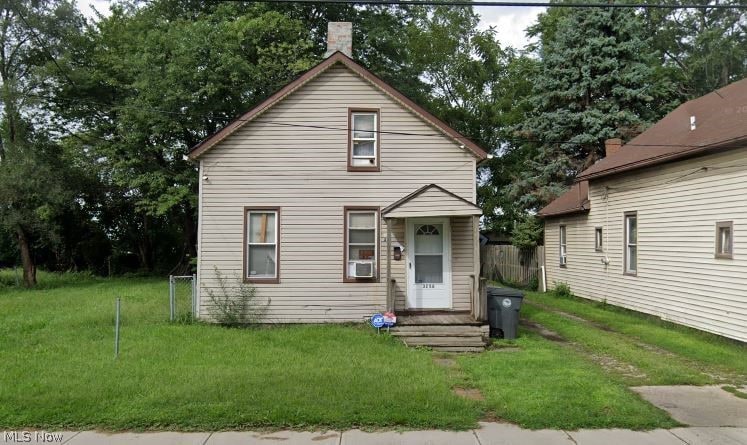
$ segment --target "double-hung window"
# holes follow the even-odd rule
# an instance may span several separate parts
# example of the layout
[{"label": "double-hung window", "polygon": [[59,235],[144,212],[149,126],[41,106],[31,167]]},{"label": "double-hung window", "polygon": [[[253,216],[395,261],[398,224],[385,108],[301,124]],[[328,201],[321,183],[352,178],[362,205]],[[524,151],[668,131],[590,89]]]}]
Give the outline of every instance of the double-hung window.
[{"label": "double-hung window", "polygon": [[567,263],[567,240],[566,225],[559,225],[559,264],[561,267],[565,267]]},{"label": "double-hung window", "polygon": [[375,109],[351,109],[349,112],[349,130],[348,171],[379,171],[379,150],[380,146],[379,133],[379,111]]},{"label": "double-hung window", "polygon": [[280,233],[279,216],[279,208],[245,208],[245,243],[244,266],[244,280],[252,282],[272,282],[277,283],[279,279],[279,237]]},{"label": "double-hung window", "polygon": [[716,258],[729,259],[733,258],[733,222],[731,221],[716,222],[716,249],[715,256]]},{"label": "double-hung window", "polygon": [[358,281],[375,280],[377,276],[379,250],[378,223],[378,208],[345,207],[344,262],[344,281]]},{"label": "double-hung window", "polygon": [[630,275],[636,275],[637,273],[638,246],[637,237],[637,212],[626,212],[624,218],[624,232],[625,236],[624,255],[624,273]]}]

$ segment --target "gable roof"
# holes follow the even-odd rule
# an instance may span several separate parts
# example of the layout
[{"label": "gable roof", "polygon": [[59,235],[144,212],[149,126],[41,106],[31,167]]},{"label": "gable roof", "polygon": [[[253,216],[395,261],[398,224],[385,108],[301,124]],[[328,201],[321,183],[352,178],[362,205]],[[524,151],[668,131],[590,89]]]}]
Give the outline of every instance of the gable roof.
[{"label": "gable roof", "polygon": [[588,198],[588,193],[589,185],[588,181],[582,181],[572,185],[572,187],[538,212],[539,216],[546,217],[584,212],[590,210],[590,202]]},{"label": "gable roof", "polygon": [[463,148],[480,160],[487,159],[487,152],[476,144],[421,107],[368,70],[344,54],[338,51],[333,54],[282,88],[262,102],[218,131],[191,148],[189,155],[189,159],[196,159],[237,130],[316,77],[338,63],[343,65],[381,90],[390,97],[453,140]]},{"label": "gable roof", "polygon": [[384,218],[396,218],[430,216],[458,216],[481,215],[482,211],[480,207],[473,203],[435,184],[428,184],[418,189],[383,209],[381,213]]},{"label": "gable roof", "polygon": [[[747,77],[699,98],[684,103],[651,127],[623,146],[615,153],[599,161],[579,174],[577,181],[597,178],[694,156],[708,152],[747,145]],[[695,130],[690,129],[690,117],[695,116]]]}]

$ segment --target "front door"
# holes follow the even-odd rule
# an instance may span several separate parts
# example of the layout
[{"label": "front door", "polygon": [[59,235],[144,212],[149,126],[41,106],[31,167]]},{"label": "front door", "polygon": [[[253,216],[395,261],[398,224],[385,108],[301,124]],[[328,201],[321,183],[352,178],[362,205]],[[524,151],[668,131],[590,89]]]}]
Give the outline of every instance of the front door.
[{"label": "front door", "polygon": [[436,219],[415,219],[407,221],[407,270],[408,282],[407,305],[408,309],[451,309],[451,294],[450,227],[448,218]]}]

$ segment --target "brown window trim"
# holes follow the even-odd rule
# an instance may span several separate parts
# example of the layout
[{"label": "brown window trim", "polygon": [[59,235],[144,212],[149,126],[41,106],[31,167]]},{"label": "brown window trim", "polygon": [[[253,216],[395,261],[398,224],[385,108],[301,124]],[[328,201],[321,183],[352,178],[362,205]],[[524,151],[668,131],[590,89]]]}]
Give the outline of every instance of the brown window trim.
[{"label": "brown window trim", "polygon": [[[242,278],[244,283],[269,284],[276,284],[280,283],[281,257],[281,207],[271,206],[245,206],[243,209],[243,243],[242,256]],[[248,242],[247,238],[248,218],[249,211],[275,211],[277,215],[276,228],[276,276],[273,278],[249,278],[247,275],[247,248]]]},{"label": "brown window trim", "polygon": [[[716,223],[715,255],[715,258],[720,259],[733,259],[733,250],[734,238],[733,221],[721,221]],[[730,239],[729,252],[728,254],[720,253],[720,241],[721,243],[720,230],[722,228],[729,228],[730,232]]]},{"label": "brown window trim", "polygon": [[[604,230],[602,226],[596,226],[594,229],[594,238],[595,252],[604,252]],[[597,230],[601,231],[601,244],[597,245]]]},{"label": "brown window trim", "polygon": [[[380,226],[381,228],[380,217],[380,207],[364,206],[344,206],[343,212],[344,222],[344,231],[342,277],[344,283],[372,283],[379,282],[380,273],[381,253]],[[348,273],[348,211],[372,211],[376,213],[376,231],[375,235],[376,245],[376,269],[374,278],[349,278]]]},{"label": "brown window trim", "polygon": [[[352,172],[381,172],[381,143],[380,138],[381,134],[380,130],[381,114],[379,108],[348,108],[348,123],[347,142],[348,146],[347,153],[347,171]],[[352,166],[352,116],[354,112],[371,113],[376,113],[376,165],[372,167],[368,167]]]},{"label": "brown window trim", "polygon": [[[635,277],[637,276],[639,257],[640,259],[639,241],[640,237],[638,234],[638,216],[637,211],[628,211],[624,212],[623,225],[623,240],[624,244],[623,249],[623,275]],[[632,272],[628,270],[628,230],[627,221],[629,216],[634,216],[636,219],[636,229],[637,233],[636,246],[636,270]]]}]

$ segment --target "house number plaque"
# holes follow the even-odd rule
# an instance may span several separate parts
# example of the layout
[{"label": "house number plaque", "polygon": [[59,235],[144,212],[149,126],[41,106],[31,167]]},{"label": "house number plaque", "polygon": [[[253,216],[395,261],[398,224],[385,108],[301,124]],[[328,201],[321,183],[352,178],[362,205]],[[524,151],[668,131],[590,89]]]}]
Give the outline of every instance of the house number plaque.
[{"label": "house number plaque", "polygon": [[422,284],[422,288],[435,288],[435,285],[433,284]]}]

